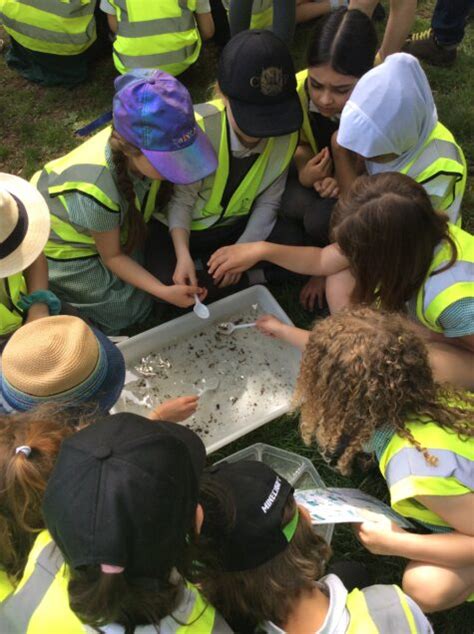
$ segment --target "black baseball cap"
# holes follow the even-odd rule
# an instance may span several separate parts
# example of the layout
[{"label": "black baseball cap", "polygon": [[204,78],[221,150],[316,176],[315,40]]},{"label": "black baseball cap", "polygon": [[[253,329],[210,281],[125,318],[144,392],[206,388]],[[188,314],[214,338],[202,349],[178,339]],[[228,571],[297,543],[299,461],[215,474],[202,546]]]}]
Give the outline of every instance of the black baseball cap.
[{"label": "black baseball cap", "polygon": [[87,565],[103,564],[124,568],[124,574],[130,577],[160,580],[167,578],[173,566],[178,563],[185,548],[186,536],[192,526],[198,500],[199,482],[205,463],[206,455],[203,443],[195,433],[183,426],[173,423],[151,421],[140,416],[127,413],[119,413],[98,420],[64,441],[44,495],[43,511],[47,527],[70,567],[77,568]]},{"label": "black baseball cap", "polygon": [[295,70],[289,50],[285,43],[269,30],[248,30],[240,33],[231,39],[224,48],[220,57],[217,76],[218,83],[222,92],[229,100],[233,116],[239,128],[247,135],[258,138],[287,135],[300,129],[303,121],[303,112],[296,90]]},{"label": "black baseball cap", "polygon": [[[293,487],[270,467],[259,461],[240,461],[233,463],[221,463],[212,467],[206,472],[206,476],[216,484],[225,497],[225,502],[217,496],[202,495],[200,500],[204,510],[204,521],[201,534],[206,537],[210,537],[216,548],[216,552],[224,571],[233,572],[253,569],[267,562],[285,550],[294,535],[298,523],[299,513],[297,507],[291,520],[286,526],[282,526],[284,510],[288,500],[294,491]],[[217,508],[220,503],[223,508]]]}]

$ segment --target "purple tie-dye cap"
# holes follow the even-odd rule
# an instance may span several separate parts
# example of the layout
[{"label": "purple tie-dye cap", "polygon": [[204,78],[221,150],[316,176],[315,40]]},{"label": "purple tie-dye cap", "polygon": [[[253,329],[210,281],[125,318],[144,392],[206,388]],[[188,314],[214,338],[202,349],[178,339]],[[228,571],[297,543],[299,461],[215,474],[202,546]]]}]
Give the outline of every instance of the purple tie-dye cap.
[{"label": "purple tie-dye cap", "polygon": [[188,184],[200,180],[213,173],[217,167],[217,157],[211,143],[196,122],[191,99],[187,89],[174,77],[160,70],[150,71],[137,70],[118,77],[115,81],[116,92],[113,102],[113,120],[115,129],[130,143],[138,147],[151,164],[166,179],[175,184]]}]

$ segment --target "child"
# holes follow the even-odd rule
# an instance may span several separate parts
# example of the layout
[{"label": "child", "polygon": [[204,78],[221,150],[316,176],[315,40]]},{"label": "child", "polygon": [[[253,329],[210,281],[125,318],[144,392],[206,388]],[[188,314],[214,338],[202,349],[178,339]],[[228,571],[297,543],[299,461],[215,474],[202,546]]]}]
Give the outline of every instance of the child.
[{"label": "child", "polygon": [[[188,186],[176,186],[167,209],[157,215],[159,222],[153,223],[148,249],[147,267],[161,279],[178,284],[197,285],[196,263],[205,263],[212,252],[223,244],[242,243],[268,238],[274,228],[290,160],[296,147],[302,115],[296,91],[293,62],[286,46],[272,32],[255,30],[240,33],[227,44],[220,57],[218,73],[218,88],[222,98],[197,106],[198,120],[211,141],[219,158],[218,169],[214,175]],[[214,283],[221,287],[239,284],[241,274],[223,275]],[[212,279],[205,277],[212,290]]]},{"label": "child", "polygon": [[19,72],[26,79],[48,86],[59,85],[74,86],[88,78],[89,64],[99,53],[100,46],[97,41],[96,24],[94,14],[95,0],[82,0],[78,3],[70,2],[52,2],[48,0],[35,0],[34,4],[27,0],[3,0],[0,4],[0,19],[11,39],[11,44],[6,57],[8,65]]},{"label": "child", "polygon": [[42,196],[26,181],[16,176],[0,173],[0,353],[7,339],[26,321],[27,322],[59,312],[61,305],[57,297],[48,290],[48,270],[46,260],[42,252],[49,235],[50,224],[48,208]]},{"label": "child", "polygon": [[201,49],[201,39],[206,40],[214,36],[214,24],[208,0],[187,0],[183,2],[176,0],[144,3],[139,0],[128,0],[124,2],[117,0],[100,0],[100,9],[106,13],[110,29],[115,36],[113,57],[116,70],[122,74],[136,68],[156,68],[176,76],[181,74],[197,60]]},{"label": "child", "polygon": [[142,246],[147,223],[160,199],[160,182],[166,179],[172,182],[190,183],[208,176],[216,168],[216,158],[210,142],[197,126],[188,92],[176,79],[161,71],[131,73],[117,79],[113,108],[113,129],[105,129],[65,156],[49,163],[32,180],[44,196],[50,209],[52,231],[45,251],[48,259],[51,288],[109,335],[145,320],[152,311],[154,297],[182,307],[192,306],[196,292],[203,298],[205,293],[196,286],[175,285],[166,286],[142,267],[143,251]]},{"label": "child", "polygon": [[[121,393],[125,379],[125,363],[120,350],[97,329],[92,329],[80,318],[69,316],[57,316],[36,321],[21,328],[9,340],[1,360],[0,385],[0,412],[5,413],[28,411],[46,402],[55,403],[58,408],[68,410],[71,417],[88,406],[105,415],[115,404]],[[195,395],[170,399],[159,405],[151,412],[150,418],[158,420],[183,421],[196,411],[199,398]]]},{"label": "child", "polygon": [[[305,243],[323,247],[329,243],[329,225],[332,210],[339,191],[334,172],[330,148],[332,134],[338,129],[340,114],[356,84],[362,75],[372,68],[377,46],[377,38],[374,26],[369,17],[360,11],[341,8],[325,18],[319,19],[312,33],[307,55],[308,68],[297,75],[298,91],[304,114],[300,140],[294,159],[296,170],[291,171],[282,200],[281,211],[283,216],[294,220],[303,225],[305,234]],[[300,298],[304,307],[313,310],[318,293],[321,278],[312,278],[303,288]]]},{"label": "child", "polygon": [[[359,177],[345,197],[339,200],[333,219],[335,244],[319,249],[312,247],[291,247],[263,242],[242,246],[236,245],[218,250],[210,260],[210,273],[217,276],[244,271],[263,259],[298,273],[327,276],[326,295],[332,313],[352,304],[376,304],[388,310],[408,312],[427,341],[433,370],[437,380],[469,389],[474,388],[472,369],[474,348],[474,295],[472,281],[474,265],[474,237],[447,221],[447,217],[434,211],[426,191],[409,177],[394,172],[368,177]],[[304,348],[308,334],[296,332],[299,343]],[[277,334],[273,320],[269,325],[269,334]],[[294,330],[285,329],[286,336]]]},{"label": "child", "polygon": [[403,577],[403,589],[427,612],[447,609],[464,602],[474,591],[474,532],[472,521],[474,514],[473,472],[474,450],[472,408],[469,404],[462,407],[462,396],[450,395],[435,383],[424,344],[401,316],[362,308],[332,316],[315,324],[305,349],[294,400],[301,410],[301,434],[307,444],[315,439],[324,457],[344,474],[349,473],[355,455],[361,451],[374,452],[389,489],[392,507],[401,514],[424,524],[431,534],[412,534],[394,525],[388,526],[370,522],[362,524],[358,530],[359,539],[371,552],[402,557],[410,560]]},{"label": "child", "polygon": [[361,157],[369,174],[394,171],[406,174],[424,186],[435,209],[447,213],[452,223],[460,224],[462,199],[466,185],[467,169],[463,153],[453,136],[438,120],[436,108],[427,78],[416,58],[403,52],[389,56],[385,62],[365,75],[352,94],[343,111],[337,138],[333,144],[335,162],[341,189],[345,192],[360,170],[351,152]]},{"label": "child", "polygon": [[[220,611],[227,620],[238,620],[259,626],[258,631],[273,633],[307,634],[311,633],[340,634],[352,632],[380,632],[384,634],[416,633],[426,634],[433,630],[417,605],[396,586],[376,585],[348,593],[340,579],[333,573],[321,578],[331,549],[314,531],[307,510],[296,505],[291,485],[268,466],[255,461],[241,461],[236,463],[215,465],[203,479],[201,498],[205,518],[201,534],[198,539],[198,566],[196,571],[204,594]],[[254,631],[248,628],[236,631]]]},{"label": "child", "polygon": [[[44,496],[43,511],[47,527],[60,551],[46,567],[39,560],[16,593],[0,607],[0,622],[8,632],[27,631],[29,624],[41,632],[82,632],[97,628],[104,633],[124,634],[146,632],[153,630],[172,633],[225,634],[231,631],[217,612],[204,599],[196,588],[185,581],[188,568],[188,535],[199,531],[203,520],[202,508],[198,503],[199,483],[206,456],[204,445],[190,429],[169,423],[152,422],[132,414],[118,414],[97,421],[66,439],[63,444]],[[70,610],[75,614],[77,624],[74,630],[67,629],[66,620],[72,618]],[[20,618],[23,629],[15,628]]]}]

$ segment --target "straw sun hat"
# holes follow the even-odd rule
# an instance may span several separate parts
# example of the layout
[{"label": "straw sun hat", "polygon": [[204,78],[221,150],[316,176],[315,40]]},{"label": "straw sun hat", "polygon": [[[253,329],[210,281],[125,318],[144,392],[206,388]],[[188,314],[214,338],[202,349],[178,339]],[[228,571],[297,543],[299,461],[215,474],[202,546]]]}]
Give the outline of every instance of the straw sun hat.
[{"label": "straw sun hat", "polygon": [[125,367],[123,356],[116,346],[101,332],[91,328],[80,318],[69,316],[56,316],[39,319],[27,324],[15,332],[5,346],[1,360],[0,387],[0,410],[11,411],[26,411],[44,402],[54,402],[67,407],[77,407],[84,403],[96,404],[103,413],[107,412],[118,399],[124,383]]},{"label": "straw sun hat", "polygon": [[37,189],[23,179],[6,173],[0,173],[0,278],[5,278],[24,270],[33,263],[43,250],[50,233],[50,216],[47,203]]}]

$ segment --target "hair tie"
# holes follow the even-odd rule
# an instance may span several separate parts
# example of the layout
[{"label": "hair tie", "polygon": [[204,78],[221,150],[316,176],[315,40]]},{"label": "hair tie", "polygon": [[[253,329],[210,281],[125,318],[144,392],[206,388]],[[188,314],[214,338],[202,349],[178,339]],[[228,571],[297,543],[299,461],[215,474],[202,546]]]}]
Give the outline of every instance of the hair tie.
[{"label": "hair tie", "polygon": [[22,453],[27,457],[29,457],[32,451],[31,447],[27,445],[24,445],[16,447],[15,451],[15,455]]},{"label": "hair tie", "polygon": [[124,567],[106,564],[101,564],[100,567],[102,572],[106,574],[119,574],[123,572],[124,572]]}]

